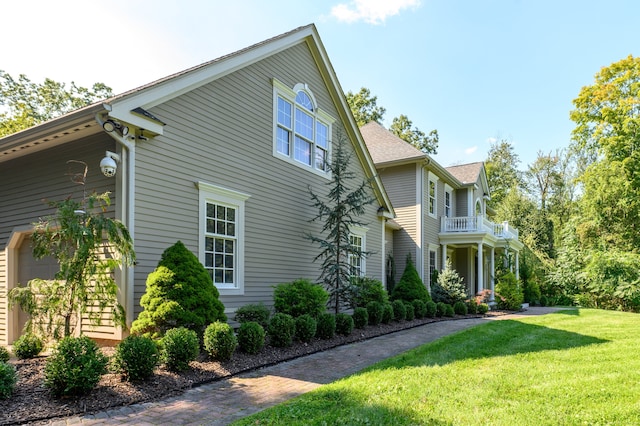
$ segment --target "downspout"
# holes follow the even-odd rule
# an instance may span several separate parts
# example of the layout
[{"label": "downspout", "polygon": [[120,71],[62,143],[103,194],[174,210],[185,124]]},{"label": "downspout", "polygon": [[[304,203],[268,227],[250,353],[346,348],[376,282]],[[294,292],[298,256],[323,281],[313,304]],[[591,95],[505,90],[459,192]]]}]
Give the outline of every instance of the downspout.
[{"label": "downspout", "polygon": [[[134,203],[135,189],[135,143],[128,140],[116,132],[105,132],[110,136],[123,148],[122,153],[123,174],[120,189],[126,193],[126,202],[123,196],[123,205],[119,206],[122,220],[128,230],[133,241],[135,242]],[[134,313],[134,271],[132,266],[124,267],[123,277],[126,290],[125,297],[125,311],[127,314],[127,322],[130,326]],[[96,113],[95,119],[102,128],[105,121],[104,118],[108,113]],[[110,106],[105,105],[106,110],[111,110]]]}]

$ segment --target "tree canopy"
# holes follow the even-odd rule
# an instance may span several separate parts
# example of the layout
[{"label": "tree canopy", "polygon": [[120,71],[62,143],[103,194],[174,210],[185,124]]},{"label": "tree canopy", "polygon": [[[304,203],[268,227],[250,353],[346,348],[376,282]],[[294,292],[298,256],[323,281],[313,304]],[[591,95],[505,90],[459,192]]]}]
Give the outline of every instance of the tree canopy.
[{"label": "tree canopy", "polygon": [[47,77],[42,84],[33,82],[25,75],[21,74],[16,78],[0,69],[0,138],[36,125],[95,102],[113,96],[112,89],[102,83],[96,83],[90,88],[78,86],[72,81],[68,87],[65,83],[57,82]]}]

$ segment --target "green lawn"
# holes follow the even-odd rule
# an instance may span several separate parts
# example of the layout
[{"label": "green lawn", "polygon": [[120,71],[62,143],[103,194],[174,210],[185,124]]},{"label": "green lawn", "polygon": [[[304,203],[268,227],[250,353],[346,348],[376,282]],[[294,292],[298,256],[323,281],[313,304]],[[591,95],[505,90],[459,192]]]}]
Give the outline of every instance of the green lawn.
[{"label": "green lawn", "polygon": [[569,310],[553,314],[519,320],[493,321],[463,332],[441,339],[375,365],[359,373],[237,422],[233,425],[567,425],[640,425],[640,316],[636,314],[595,310]]}]

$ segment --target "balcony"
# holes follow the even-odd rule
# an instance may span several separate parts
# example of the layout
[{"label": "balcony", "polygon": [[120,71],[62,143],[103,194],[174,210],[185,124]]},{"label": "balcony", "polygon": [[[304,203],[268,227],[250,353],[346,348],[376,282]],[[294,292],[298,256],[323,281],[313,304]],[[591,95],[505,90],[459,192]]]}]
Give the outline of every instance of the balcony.
[{"label": "balcony", "polygon": [[474,216],[470,217],[441,217],[441,233],[488,233],[493,235],[498,238],[509,240],[518,240],[519,236],[518,230],[510,226],[508,222],[494,223],[481,216]]}]

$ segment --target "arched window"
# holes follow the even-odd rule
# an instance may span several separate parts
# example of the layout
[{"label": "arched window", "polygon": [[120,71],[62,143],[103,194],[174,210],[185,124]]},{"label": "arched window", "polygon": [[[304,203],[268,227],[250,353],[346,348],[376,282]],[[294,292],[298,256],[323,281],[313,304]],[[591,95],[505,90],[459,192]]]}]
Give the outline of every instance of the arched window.
[{"label": "arched window", "polygon": [[293,162],[299,166],[308,167],[316,173],[327,173],[328,169],[327,164],[330,158],[330,145],[331,125],[334,119],[320,109],[309,87],[304,84],[297,84],[292,90],[280,82],[274,79],[275,124],[274,141],[274,155]]},{"label": "arched window", "polygon": [[476,202],[475,208],[476,212],[475,212],[477,217],[478,216],[483,215],[482,205],[480,199],[477,199]]}]

